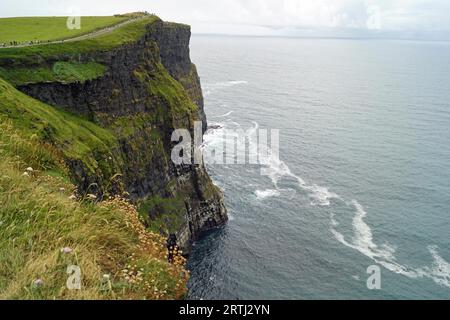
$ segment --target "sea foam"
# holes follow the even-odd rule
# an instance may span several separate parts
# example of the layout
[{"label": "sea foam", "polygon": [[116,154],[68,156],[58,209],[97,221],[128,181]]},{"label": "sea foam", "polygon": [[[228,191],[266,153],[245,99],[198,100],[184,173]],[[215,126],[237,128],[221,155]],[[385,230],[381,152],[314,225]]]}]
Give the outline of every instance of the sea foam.
[{"label": "sea foam", "polygon": [[205,84],[203,85],[204,89],[204,96],[208,96],[214,93],[219,90],[226,88],[228,88],[239,85],[247,85],[248,83],[247,81],[243,80],[234,80],[230,81],[226,81],[213,83],[209,84]]},{"label": "sea foam", "polygon": [[[330,191],[329,188],[313,184],[308,184],[300,177],[292,173],[288,165],[283,161],[268,147],[266,154],[257,154],[263,164],[261,171],[261,175],[267,176],[273,183],[275,189],[256,189],[254,192],[257,198],[261,200],[271,197],[279,196],[284,189],[279,188],[279,181],[284,177],[289,177],[295,179],[300,190],[306,193],[310,199],[311,206],[330,206],[332,198],[346,205],[354,214],[352,222],[353,235],[348,239],[343,234],[338,231],[339,223],[336,221],[334,213],[330,213],[330,231],[338,242],[361,253],[386,269],[392,272],[411,278],[430,278],[436,283],[442,286],[450,287],[450,264],[438,254],[438,247],[434,246],[427,247],[433,259],[431,266],[426,266],[418,268],[413,268],[398,262],[395,256],[396,248],[388,243],[384,243],[380,245],[375,243],[372,230],[365,220],[368,214],[360,203],[356,200],[351,200],[349,203],[336,193]],[[223,132],[220,130],[215,130],[205,138],[206,144],[223,143]],[[250,130],[251,133],[257,132],[259,125],[257,122],[253,122],[253,126]],[[249,139],[250,148],[254,148],[257,143],[255,139]],[[221,128],[225,128],[227,124],[221,123]],[[223,115],[223,117],[231,115],[230,111],[228,114]]]},{"label": "sea foam", "polygon": [[268,189],[264,190],[256,190],[255,193],[256,197],[260,200],[267,199],[265,198],[275,197],[280,195],[280,193],[278,190],[274,189]]}]

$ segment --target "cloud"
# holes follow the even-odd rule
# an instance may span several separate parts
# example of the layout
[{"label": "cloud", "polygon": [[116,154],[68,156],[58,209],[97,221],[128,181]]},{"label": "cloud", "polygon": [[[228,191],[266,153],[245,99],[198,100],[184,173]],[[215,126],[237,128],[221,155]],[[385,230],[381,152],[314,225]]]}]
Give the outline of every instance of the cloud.
[{"label": "cloud", "polygon": [[[193,25],[198,31],[214,31],[213,25],[227,25],[235,31],[240,24],[242,30],[265,27],[271,30],[284,28],[289,29],[333,28],[340,29],[356,29],[360,31],[381,31],[385,32],[398,31],[416,32],[450,31],[450,1],[446,0],[223,0],[219,1],[201,0],[186,1],[185,5],[179,6],[180,1],[166,0],[165,5],[158,8],[163,16],[185,21]],[[178,3],[179,10],[175,10]]]},{"label": "cloud", "polygon": [[450,32],[450,1],[446,0],[222,0],[218,1],[204,0],[133,0],[121,1],[99,0],[95,1],[89,0],[49,0],[45,1],[19,0],[2,0],[0,4],[0,13],[5,16],[42,15],[66,15],[70,7],[77,7],[85,15],[102,15],[140,10],[145,10],[156,13],[166,20],[178,21],[191,24],[194,32],[210,33],[271,34],[278,34],[286,30],[294,30],[349,29],[359,33],[364,32]]}]

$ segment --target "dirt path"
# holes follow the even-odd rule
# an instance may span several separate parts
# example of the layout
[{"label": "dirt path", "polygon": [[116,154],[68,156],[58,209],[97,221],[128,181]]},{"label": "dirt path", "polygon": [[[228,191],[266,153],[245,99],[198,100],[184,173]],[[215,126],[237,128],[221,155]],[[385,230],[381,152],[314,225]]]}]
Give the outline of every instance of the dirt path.
[{"label": "dirt path", "polygon": [[45,41],[38,43],[32,42],[34,43],[27,42],[16,45],[10,45],[2,46],[0,43],[0,49],[5,48],[17,48],[34,46],[54,44],[59,44],[68,42],[72,42],[84,40],[94,38],[101,35],[109,33],[123,26],[147,17],[146,16],[130,19],[112,26],[111,26],[82,35],[62,40],[49,41],[49,42]]}]

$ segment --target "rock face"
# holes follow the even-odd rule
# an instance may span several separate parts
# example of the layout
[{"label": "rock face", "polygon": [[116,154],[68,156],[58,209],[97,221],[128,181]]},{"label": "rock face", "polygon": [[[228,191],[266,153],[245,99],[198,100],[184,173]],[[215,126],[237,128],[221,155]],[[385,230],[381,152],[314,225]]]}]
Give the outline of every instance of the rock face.
[{"label": "rock face", "polygon": [[126,191],[132,200],[139,204],[149,226],[167,234],[176,232],[179,244],[185,253],[189,252],[192,242],[204,231],[224,224],[228,220],[221,191],[213,184],[203,165],[174,165],[170,158],[174,143],[170,141],[173,130],[184,127],[193,132],[194,121],[202,121],[204,131],[207,127],[200,82],[195,66],[191,62],[189,54],[190,26],[158,21],[148,25],[145,35],[135,42],[107,51],[85,53],[76,57],[54,57],[42,63],[49,65],[59,60],[83,63],[94,61],[108,67],[103,77],[84,82],[67,83],[53,82],[27,84],[17,87],[24,93],[55,107],[83,116],[111,131],[117,142],[112,151],[113,157],[107,158],[102,154],[94,154],[99,163],[97,167],[90,166],[77,157],[67,159],[67,164],[80,191],[102,194]]}]

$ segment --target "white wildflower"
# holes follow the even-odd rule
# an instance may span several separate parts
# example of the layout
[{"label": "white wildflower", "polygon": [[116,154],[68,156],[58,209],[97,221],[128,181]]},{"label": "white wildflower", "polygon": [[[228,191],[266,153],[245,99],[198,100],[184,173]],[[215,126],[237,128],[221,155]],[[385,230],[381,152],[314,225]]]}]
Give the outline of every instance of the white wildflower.
[{"label": "white wildflower", "polygon": [[63,253],[68,254],[72,252],[72,249],[69,247],[63,247],[65,248],[61,248],[61,253]]},{"label": "white wildflower", "polygon": [[42,279],[38,279],[34,280],[33,284],[37,287],[39,287],[43,285],[44,283]]}]

